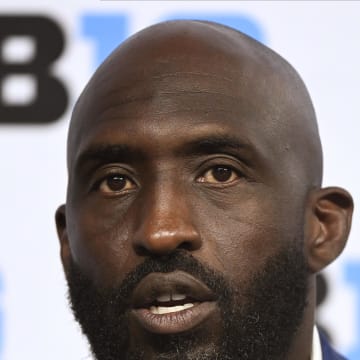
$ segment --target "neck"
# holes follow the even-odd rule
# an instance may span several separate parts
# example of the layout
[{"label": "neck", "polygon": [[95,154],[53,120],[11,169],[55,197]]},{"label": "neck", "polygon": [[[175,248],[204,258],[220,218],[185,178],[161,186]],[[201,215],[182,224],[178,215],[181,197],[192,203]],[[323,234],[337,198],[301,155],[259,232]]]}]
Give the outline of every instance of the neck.
[{"label": "neck", "polygon": [[312,346],[313,333],[314,321],[314,316],[316,300],[316,294],[315,275],[311,275],[308,280],[309,284],[309,289],[307,299],[307,305],[305,309],[303,319],[301,324],[293,340],[287,356],[286,360],[311,360]]}]

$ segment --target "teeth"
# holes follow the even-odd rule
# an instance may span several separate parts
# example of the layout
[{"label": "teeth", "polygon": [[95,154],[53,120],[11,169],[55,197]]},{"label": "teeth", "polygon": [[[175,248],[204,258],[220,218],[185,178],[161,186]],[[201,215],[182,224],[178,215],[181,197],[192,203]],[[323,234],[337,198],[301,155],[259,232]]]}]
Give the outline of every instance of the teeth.
[{"label": "teeth", "polygon": [[150,311],[152,314],[156,314],[158,315],[170,313],[177,312],[190,308],[194,306],[194,304],[190,303],[189,303],[182,305],[165,307],[161,306],[152,306],[150,307]]},{"label": "teeth", "polygon": [[159,296],[155,299],[159,302],[167,302],[171,301],[171,295],[169,294],[164,294]]},{"label": "teeth", "polygon": [[186,295],[177,293],[175,293],[171,295],[172,300],[177,301],[182,300],[186,298]]},{"label": "teeth", "polygon": [[182,300],[186,298],[186,295],[177,293],[173,293],[175,294],[163,294],[157,297],[156,300],[159,302],[167,302],[172,301],[170,300],[177,301]]}]

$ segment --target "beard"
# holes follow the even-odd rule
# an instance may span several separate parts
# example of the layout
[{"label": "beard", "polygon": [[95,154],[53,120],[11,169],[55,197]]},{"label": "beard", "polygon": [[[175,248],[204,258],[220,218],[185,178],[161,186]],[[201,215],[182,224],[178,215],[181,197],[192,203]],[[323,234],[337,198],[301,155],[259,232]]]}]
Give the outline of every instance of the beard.
[{"label": "beard", "polygon": [[153,272],[161,272],[166,273],[178,270],[186,272],[203,282],[216,296],[221,316],[222,324],[217,341],[210,340],[196,329],[186,334],[161,335],[148,333],[146,341],[150,344],[154,354],[150,359],[167,360],[278,360],[285,359],[303,316],[306,305],[308,271],[304,255],[299,241],[295,241],[267,261],[263,267],[244,283],[235,285],[230,284],[222,274],[201,263],[188,252],[179,249],[170,255],[159,257],[149,257],[132,272],[128,274],[119,286],[109,289],[99,289],[72,260],[67,275],[70,304],[74,314],[89,342],[94,356],[99,360],[132,360],[145,359],[144,350],[130,344],[129,323],[128,316],[130,309],[129,300],[134,289],[143,277]]}]

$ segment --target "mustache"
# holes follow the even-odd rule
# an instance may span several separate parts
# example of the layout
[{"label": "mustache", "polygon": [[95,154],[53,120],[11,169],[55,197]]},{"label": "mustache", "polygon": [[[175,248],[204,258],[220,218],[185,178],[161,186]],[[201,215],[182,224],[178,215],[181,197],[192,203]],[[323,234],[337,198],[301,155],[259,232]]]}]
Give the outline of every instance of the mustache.
[{"label": "mustache", "polygon": [[[99,302],[108,302],[110,298],[119,305],[119,308],[126,308],[129,304],[129,300],[134,290],[142,279],[146,276],[155,272],[164,273],[168,273],[176,271],[184,271],[205,284],[217,297],[219,301],[230,298],[231,288],[224,277],[220,273],[199,261],[186,251],[179,249],[167,255],[152,257],[147,258],[132,271],[125,276],[121,283],[110,288],[97,288],[93,283],[76,264],[72,261],[70,265],[71,267],[70,273],[72,278],[76,277],[75,282],[71,281],[70,283],[83,284],[83,287],[90,287],[96,292]],[[77,288],[70,289],[71,292],[77,292]]]},{"label": "mustache", "polygon": [[[100,287],[72,260],[67,274],[69,303],[75,318],[81,326],[83,332],[89,339],[93,352],[98,358],[103,360],[118,359],[118,354],[125,354],[130,345],[129,320],[129,314],[134,306],[131,302],[133,292],[143,278],[152,273],[169,273],[175,271],[183,271],[205,284],[216,296],[222,318],[227,319],[226,312],[232,308],[232,292],[225,279],[221,274],[198,260],[186,250],[179,249],[168,255],[147,257],[119,282],[110,287]],[[171,335],[166,337],[154,335],[150,335],[149,339],[157,353],[172,352],[174,348],[182,348],[184,352],[193,347],[195,337],[191,334]],[[143,359],[141,350],[139,356],[135,348],[134,357],[130,357],[131,352],[123,359]]]},{"label": "mustache", "polygon": [[[144,257],[144,261],[123,277],[122,282],[116,282],[117,275],[114,276],[114,286],[98,287],[75,262],[71,263],[67,273],[69,302],[75,317],[90,342],[93,354],[100,360],[118,359],[120,354],[127,354],[123,359],[144,359],[142,349],[131,348],[129,313],[131,309],[130,301],[134,290],[143,278],[153,272],[168,273],[176,270],[185,272],[202,282],[216,295],[223,324],[219,328],[219,347],[217,351],[221,359],[266,359],[284,359],[291,340],[299,326],[307,303],[307,282],[308,272],[307,265],[300,241],[292,246],[286,246],[274,256],[268,259],[261,269],[254,272],[245,279],[239,275],[239,281],[235,282],[198,260],[190,253],[180,248],[170,255]],[[184,359],[197,345],[196,339],[202,338],[192,333],[166,337],[153,335],[148,340],[158,354],[174,354],[174,350],[179,356],[171,358]],[[204,358],[210,359],[215,358],[210,355]],[[200,340],[199,345],[205,345]]]}]

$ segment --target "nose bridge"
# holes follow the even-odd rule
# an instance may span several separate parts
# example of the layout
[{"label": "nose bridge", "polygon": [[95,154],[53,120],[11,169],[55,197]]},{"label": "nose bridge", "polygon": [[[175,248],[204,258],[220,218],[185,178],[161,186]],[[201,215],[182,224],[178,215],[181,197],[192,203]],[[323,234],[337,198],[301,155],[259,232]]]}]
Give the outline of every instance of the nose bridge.
[{"label": "nose bridge", "polygon": [[191,250],[198,249],[201,245],[199,234],[193,223],[193,213],[184,188],[175,177],[171,178],[167,177],[164,179],[158,179],[153,186],[149,186],[144,192],[139,203],[140,210],[136,228],[134,234],[134,246],[137,252],[156,254],[167,254],[179,248]]}]

